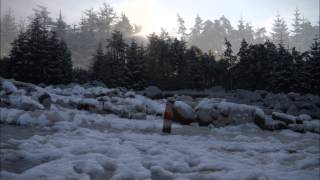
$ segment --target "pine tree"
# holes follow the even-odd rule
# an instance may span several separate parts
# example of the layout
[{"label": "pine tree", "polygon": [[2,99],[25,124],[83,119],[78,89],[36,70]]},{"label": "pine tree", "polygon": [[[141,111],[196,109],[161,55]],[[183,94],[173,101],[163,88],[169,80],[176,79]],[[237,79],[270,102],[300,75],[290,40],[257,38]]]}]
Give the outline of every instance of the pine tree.
[{"label": "pine tree", "polygon": [[114,28],[115,30],[120,32],[124,35],[126,36],[129,35],[133,34],[134,30],[128,18],[125,14],[122,14],[121,16],[121,20],[118,22],[117,23]]},{"label": "pine tree", "polygon": [[46,23],[40,15],[36,14],[36,15],[26,32],[21,32],[18,38],[14,41],[12,50],[10,56],[10,62],[9,67],[11,74],[11,76],[17,80],[29,82],[34,83],[44,83],[49,84],[66,83],[71,81],[71,72],[72,66],[70,53],[63,41],[59,41],[55,32],[48,32]]},{"label": "pine tree", "polygon": [[288,45],[289,38],[289,34],[288,29],[286,23],[283,18],[280,17],[280,15],[277,15],[273,25],[272,31],[274,31],[271,33],[273,41],[276,44],[278,44],[283,46]]},{"label": "pine tree", "polygon": [[68,50],[67,44],[62,40],[60,40],[58,51],[58,58],[60,62],[59,63],[60,69],[61,67],[62,79],[58,81],[60,82],[58,83],[65,83],[63,84],[70,83],[72,80],[72,63],[71,52],[69,48]]},{"label": "pine tree", "polygon": [[104,72],[108,70],[106,66],[105,60],[105,56],[102,48],[102,44],[103,43],[99,42],[98,47],[95,54],[94,55],[93,60],[93,64],[91,68],[92,74],[94,80],[98,80],[102,81],[107,84],[108,82],[104,81],[110,77],[105,76],[105,74]]},{"label": "pine tree", "polygon": [[225,44],[226,50],[225,48],[223,59],[222,61],[225,62],[228,67],[229,67],[235,64],[236,62],[236,58],[233,54],[232,46],[230,42],[226,37],[225,39]]},{"label": "pine tree", "polygon": [[58,37],[64,40],[66,40],[66,36],[67,26],[66,22],[63,19],[63,17],[61,12],[60,10],[59,15],[58,19],[57,19],[55,24],[54,31],[57,33]]},{"label": "pine tree", "polygon": [[292,25],[293,27],[292,33],[293,33],[292,41],[293,45],[299,49],[300,51],[302,48],[301,40],[302,36],[301,33],[302,29],[301,24],[302,26],[302,20],[300,12],[298,8],[296,8],[294,14],[294,21]]},{"label": "pine tree", "polygon": [[4,13],[1,20],[0,26],[1,30],[0,29],[1,34],[0,39],[0,57],[3,57],[8,55],[10,51],[12,41],[13,41],[16,36],[18,32],[17,26],[15,20],[15,18],[11,9],[10,9]]},{"label": "pine tree", "polygon": [[306,69],[310,72],[307,72],[311,75],[311,79],[309,81],[311,85],[310,93],[311,92],[315,94],[319,94],[320,90],[320,47],[319,38],[315,38],[310,50],[310,55],[309,55],[307,63],[308,63],[308,69]]},{"label": "pine tree", "polygon": [[127,87],[129,84],[128,69],[126,63],[126,53],[127,45],[124,40],[123,37],[122,33],[118,31],[114,31],[112,34],[112,38],[108,40],[107,50],[107,54],[106,58],[109,63],[111,71],[110,84],[110,86],[114,87],[119,86],[123,87]]},{"label": "pine tree", "polygon": [[144,88],[146,85],[146,79],[145,74],[146,76],[145,69],[144,55],[144,51],[143,47],[139,47],[135,41],[133,39],[130,45],[127,50],[127,63],[128,71],[129,83],[129,87],[136,90],[140,90]]},{"label": "pine tree", "polygon": [[198,14],[195,20],[195,23],[192,29],[191,30],[190,39],[190,43],[194,45],[199,45],[200,42],[199,41],[200,36],[203,29],[203,27],[202,20],[199,15]]},{"label": "pine tree", "polygon": [[178,31],[178,35],[180,35],[181,40],[186,40],[187,33],[186,32],[187,29],[186,28],[184,19],[178,14],[177,15]]}]

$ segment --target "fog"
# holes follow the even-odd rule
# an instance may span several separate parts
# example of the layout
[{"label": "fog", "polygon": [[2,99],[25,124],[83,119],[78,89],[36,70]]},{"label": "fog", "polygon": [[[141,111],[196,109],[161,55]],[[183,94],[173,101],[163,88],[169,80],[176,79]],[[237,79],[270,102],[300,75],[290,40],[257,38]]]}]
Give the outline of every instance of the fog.
[{"label": "fog", "polygon": [[303,16],[313,24],[317,24],[319,17],[319,5],[317,0],[265,0],[261,1],[247,0],[235,1],[237,0],[226,0],[222,1],[216,0],[203,0],[199,1],[191,0],[110,0],[46,0],[2,0],[1,12],[2,16],[6,9],[12,8],[16,17],[21,18],[25,18],[33,13],[33,9],[38,5],[47,6],[53,17],[57,17],[61,9],[66,21],[68,24],[79,23],[83,11],[90,8],[97,9],[105,2],[111,5],[119,13],[125,13],[129,18],[132,23],[142,25],[143,27],[142,32],[146,35],[155,32],[160,32],[161,27],[166,29],[171,33],[176,33],[177,29],[176,24],[176,14],[179,13],[184,19],[188,28],[192,27],[197,13],[204,19],[215,19],[219,18],[223,15],[228,18],[233,26],[236,26],[241,17],[247,21],[252,25],[256,27],[265,27],[270,33],[274,18],[278,12],[287,22],[290,29],[292,28],[291,23],[293,11],[298,8],[303,12]]}]

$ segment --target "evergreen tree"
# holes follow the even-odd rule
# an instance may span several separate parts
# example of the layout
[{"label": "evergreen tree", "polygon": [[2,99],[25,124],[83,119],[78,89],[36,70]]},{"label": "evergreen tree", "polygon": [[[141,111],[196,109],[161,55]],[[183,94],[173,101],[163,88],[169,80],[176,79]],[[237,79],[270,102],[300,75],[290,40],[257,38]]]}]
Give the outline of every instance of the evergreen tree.
[{"label": "evergreen tree", "polygon": [[145,69],[144,55],[144,51],[143,47],[139,47],[135,41],[133,39],[130,45],[127,50],[127,57],[128,75],[130,80],[129,81],[129,87],[135,89],[135,90],[139,90],[143,89],[146,85],[146,79],[145,74],[146,76]]},{"label": "evergreen tree", "polygon": [[0,25],[1,30],[0,31],[1,32],[0,39],[0,57],[3,57],[9,54],[12,42],[16,36],[18,32],[17,26],[15,20],[15,18],[11,9],[9,9],[3,14]]},{"label": "evergreen tree", "polygon": [[185,40],[187,35],[186,30],[185,22],[183,18],[178,14],[177,15],[178,31],[178,35],[180,36],[181,40]]},{"label": "evergreen tree", "polygon": [[197,89],[201,89],[202,87],[201,80],[202,82],[202,70],[200,64],[200,59],[202,55],[202,51],[198,48],[193,46],[188,49],[186,53],[186,60],[188,65],[186,69],[187,69],[186,78],[188,82],[188,88]]},{"label": "evergreen tree", "polygon": [[199,43],[200,39],[199,40],[201,33],[203,29],[202,19],[201,19],[199,15],[198,14],[195,20],[195,23],[192,29],[191,28],[190,40],[191,44],[195,45],[199,45],[200,41]]},{"label": "evergreen tree", "polygon": [[117,23],[114,28],[115,30],[120,32],[124,35],[126,36],[129,35],[133,34],[134,30],[128,18],[125,14],[122,14],[121,16],[121,20],[118,22]]},{"label": "evergreen tree", "polygon": [[102,81],[103,82],[107,84],[108,82],[105,80],[109,79],[109,76],[105,76],[107,75],[103,72],[106,72],[108,70],[105,62],[105,56],[102,48],[102,44],[101,41],[98,45],[98,47],[95,54],[94,53],[93,63],[92,67],[91,67],[93,79]]},{"label": "evergreen tree", "polygon": [[98,20],[98,31],[101,33],[105,34],[109,34],[111,32],[112,26],[111,26],[114,22],[116,18],[116,14],[114,10],[109,4],[105,3],[104,3],[102,8],[100,10]]},{"label": "evergreen tree", "polygon": [[50,33],[47,29],[45,21],[43,21],[43,17],[36,13],[35,17],[26,32],[21,32],[18,38],[14,41],[12,50],[10,56],[10,62],[9,67],[12,77],[18,80],[34,83],[43,83],[50,84],[65,83],[70,82],[71,78],[71,74],[70,76],[72,65],[70,55],[70,53],[65,44],[57,39],[56,33]]},{"label": "evergreen tree", "polygon": [[126,51],[127,45],[124,40],[122,33],[118,31],[114,31],[112,34],[112,38],[108,40],[107,50],[107,54],[106,58],[109,63],[111,71],[110,84],[110,86],[115,87],[117,86],[128,87],[129,83],[129,78],[128,71],[126,63]]},{"label": "evergreen tree", "polygon": [[229,67],[235,64],[236,62],[236,58],[233,54],[232,46],[230,42],[226,37],[225,39],[225,44],[226,50],[225,48],[224,55],[222,61]]},{"label": "evergreen tree", "polygon": [[286,23],[283,18],[280,17],[280,15],[277,15],[273,25],[272,31],[274,31],[271,33],[273,41],[276,44],[278,44],[283,46],[288,45],[289,38],[289,34],[288,29]]},{"label": "evergreen tree", "polygon": [[320,90],[320,47],[319,38],[315,38],[310,50],[310,53],[308,59],[307,71],[311,78],[310,78],[308,82],[310,82],[311,88],[309,92],[311,92],[315,94],[319,94]]},{"label": "evergreen tree", "polygon": [[302,26],[302,20],[300,12],[298,8],[296,8],[294,14],[294,21],[292,25],[293,28],[292,33],[293,33],[292,42],[294,46],[301,50],[302,48],[301,39],[302,41],[302,35],[301,33],[302,29],[301,24]]},{"label": "evergreen tree", "polygon": [[59,15],[58,19],[57,19],[55,24],[54,31],[57,33],[58,37],[64,40],[66,40],[66,36],[67,26],[66,22],[63,19],[63,17],[61,12],[60,10]]}]

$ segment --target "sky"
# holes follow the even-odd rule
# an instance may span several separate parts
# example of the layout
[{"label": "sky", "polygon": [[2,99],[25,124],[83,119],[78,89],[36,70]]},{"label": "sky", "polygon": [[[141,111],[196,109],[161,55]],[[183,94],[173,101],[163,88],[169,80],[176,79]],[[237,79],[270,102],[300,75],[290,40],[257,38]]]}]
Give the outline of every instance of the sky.
[{"label": "sky", "polygon": [[184,18],[187,27],[191,28],[194,23],[194,20],[197,14],[204,20],[210,19],[211,20],[218,19],[223,15],[229,19],[235,28],[238,22],[241,17],[255,27],[266,27],[269,32],[272,26],[275,15],[278,13],[286,20],[289,27],[292,22],[294,10],[298,7],[305,18],[306,18],[313,24],[319,23],[319,4],[318,0],[1,0],[1,14],[10,7],[14,11],[17,17],[22,18],[32,14],[32,9],[38,5],[47,6],[53,17],[57,17],[60,10],[61,10],[65,19],[69,24],[78,23],[80,19],[83,10],[92,8],[98,10],[104,2],[108,3],[115,9],[118,14],[125,13],[129,18],[131,22],[138,25],[143,25],[142,34],[149,34],[153,32],[159,32],[162,27],[173,34],[177,31],[177,23],[176,18],[178,12]]}]

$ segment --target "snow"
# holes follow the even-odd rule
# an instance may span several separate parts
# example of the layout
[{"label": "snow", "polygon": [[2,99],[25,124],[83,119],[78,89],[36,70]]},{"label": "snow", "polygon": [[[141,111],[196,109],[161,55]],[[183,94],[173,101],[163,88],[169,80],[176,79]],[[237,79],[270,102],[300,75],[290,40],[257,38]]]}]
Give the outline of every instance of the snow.
[{"label": "snow", "polygon": [[9,81],[6,80],[2,82],[2,88],[5,92],[12,93],[16,92],[17,90],[17,89],[13,83]]},{"label": "snow", "polygon": [[[275,135],[271,132],[263,132],[257,128],[249,130],[249,126],[239,126],[231,128],[212,129],[204,136],[199,134],[177,135],[164,136],[156,132],[146,133],[127,131],[98,130],[90,128],[78,128],[72,131],[59,131],[51,135],[41,136],[36,135],[26,140],[9,140],[6,145],[16,145],[16,150],[7,151],[4,161],[11,161],[5,158],[16,155],[36,165],[20,174],[14,174],[17,178],[12,179],[35,179],[42,177],[61,179],[69,178],[74,179],[97,179],[101,178],[110,179],[160,179],[164,178],[181,179],[232,179],[236,177],[240,179],[256,178],[279,179],[317,179],[319,170],[319,163],[317,159],[319,154],[318,141],[319,136],[314,134],[301,134],[290,131],[286,133],[296,136],[296,141],[292,141],[290,136],[279,134]],[[253,133],[257,136],[252,137]],[[235,134],[242,134],[241,136]]]},{"label": "snow", "polygon": [[281,119],[285,119],[289,120],[293,122],[295,122],[297,118],[294,116],[288,114],[276,112],[272,112],[272,116],[273,115]]},{"label": "snow", "polygon": [[[318,179],[320,168],[319,156],[320,152],[320,135],[312,132],[320,132],[320,120],[310,119],[305,115],[298,116],[304,120],[303,128],[311,130],[305,133],[299,133],[288,129],[280,131],[264,131],[252,123],[252,118],[257,115],[268,120],[267,115],[258,107],[241,104],[231,103],[219,98],[211,99],[205,98],[196,100],[186,98],[191,101],[200,101],[194,110],[201,120],[212,119],[216,116],[226,113],[237,123],[228,126],[217,128],[212,126],[206,127],[200,127],[195,122],[188,126],[172,123],[172,134],[162,134],[163,119],[162,115],[164,111],[166,99],[153,100],[133,92],[101,87],[86,87],[79,85],[71,85],[64,87],[47,87],[41,90],[47,93],[52,97],[52,104],[50,109],[43,109],[37,100],[38,89],[28,94],[22,89],[17,89],[10,95],[0,95],[9,99],[13,106],[7,107],[0,107],[0,133],[6,133],[6,136],[1,136],[1,149],[0,153],[1,161],[0,178],[9,180],[48,179],[110,179],[114,180],[131,179],[227,179]],[[174,106],[187,117],[194,117],[193,108],[181,100],[175,102]],[[80,104],[89,104],[96,110],[81,110],[76,107]],[[32,110],[20,107],[24,104],[33,104],[38,107]]]},{"label": "snow", "polygon": [[182,101],[175,101],[173,106],[178,113],[182,116],[184,117],[182,118],[193,120],[196,118],[196,115],[193,109],[187,104]]}]

